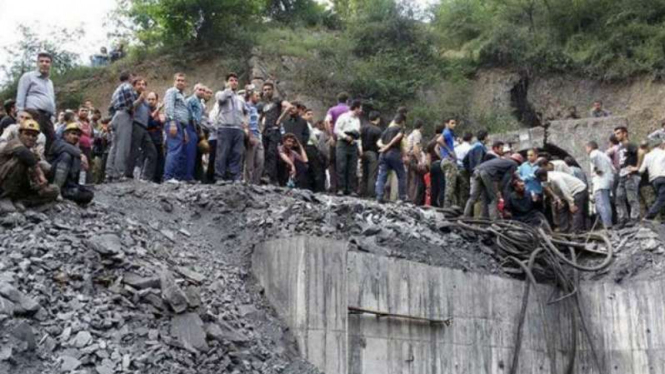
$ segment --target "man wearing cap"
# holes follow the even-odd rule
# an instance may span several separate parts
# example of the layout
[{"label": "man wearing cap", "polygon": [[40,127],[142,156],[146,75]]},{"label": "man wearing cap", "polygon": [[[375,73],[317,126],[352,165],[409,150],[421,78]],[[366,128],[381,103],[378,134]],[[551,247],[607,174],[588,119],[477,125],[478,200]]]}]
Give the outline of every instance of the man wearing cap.
[{"label": "man wearing cap", "polygon": [[586,220],[589,194],[588,193],[587,185],[579,179],[571,175],[564,172],[554,171],[548,171],[545,167],[536,171],[536,177],[542,182],[545,193],[553,199],[554,206],[557,211],[559,231],[566,233],[569,232],[582,232],[586,230]]},{"label": "man wearing cap", "polygon": [[39,166],[38,159],[31,150],[35,145],[40,132],[39,124],[33,120],[26,120],[20,125],[18,137],[11,140],[0,150],[0,197],[8,198],[25,206],[33,206],[56,200],[59,195],[59,189],[53,185],[49,185],[43,171]]},{"label": "man wearing cap", "polygon": [[520,164],[524,161],[523,157],[517,152],[506,159],[502,158],[495,158],[485,162],[477,166],[471,178],[471,188],[469,200],[467,201],[464,212],[464,216],[469,217],[473,217],[474,205],[484,193],[483,202],[489,201],[489,218],[493,220],[499,220],[498,202],[502,197],[504,192],[509,185]]},{"label": "man wearing cap", "polygon": [[82,132],[79,123],[73,122],[66,125],[62,139],[57,139],[52,148],[52,182],[59,187],[63,198],[71,200],[82,205],[88,204],[93,199],[94,195],[92,191],[86,187],[79,184],[79,177],[82,167],[86,166],[87,160],[82,154],[78,144]]},{"label": "man wearing cap", "polygon": [[49,77],[52,60],[52,56],[48,53],[42,52],[37,55],[38,71],[28,72],[22,75],[18,83],[16,103],[17,111],[28,109],[33,109],[38,111],[39,115],[38,122],[41,130],[46,137],[46,151],[47,155],[55,139],[55,135],[53,123],[51,119],[55,112],[55,97],[53,84]]}]

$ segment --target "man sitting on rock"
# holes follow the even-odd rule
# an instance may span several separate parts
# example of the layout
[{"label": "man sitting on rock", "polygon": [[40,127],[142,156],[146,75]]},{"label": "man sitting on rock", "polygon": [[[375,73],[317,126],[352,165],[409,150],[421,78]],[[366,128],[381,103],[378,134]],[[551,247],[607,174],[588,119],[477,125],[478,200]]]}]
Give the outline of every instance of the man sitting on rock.
[{"label": "man sitting on rock", "polygon": [[308,159],[304,148],[296,136],[291,133],[286,133],[282,139],[282,145],[278,146],[279,155],[282,161],[285,165],[288,172],[288,179],[287,186],[291,188],[296,187],[302,188],[303,183],[308,167]]},{"label": "man sitting on rock", "polygon": [[60,189],[63,197],[82,205],[89,203],[94,197],[92,190],[79,184],[79,177],[82,167],[87,169],[87,160],[77,145],[79,141],[82,131],[78,123],[70,123],[66,126],[62,139],[58,139],[54,144],[52,150],[52,173],[53,183],[57,185]]},{"label": "man sitting on rock", "polygon": [[59,189],[53,185],[49,185],[43,171],[39,166],[37,158],[32,150],[40,133],[40,128],[37,122],[33,120],[27,120],[20,124],[18,137],[7,142],[0,152],[0,196],[14,201],[25,206],[33,206],[57,200]]}]

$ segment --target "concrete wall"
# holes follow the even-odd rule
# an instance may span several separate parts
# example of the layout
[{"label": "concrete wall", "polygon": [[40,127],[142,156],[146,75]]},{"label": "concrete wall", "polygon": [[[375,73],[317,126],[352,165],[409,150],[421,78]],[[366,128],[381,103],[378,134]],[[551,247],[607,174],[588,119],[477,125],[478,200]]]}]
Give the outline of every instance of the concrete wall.
[{"label": "concrete wall", "polygon": [[347,336],[347,314],[346,249],[343,243],[303,237],[273,241],[256,248],[253,257],[253,272],[264,288],[267,296],[279,315],[291,329],[296,338],[299,349],[303,357],[326,373],[346,374]]},{"label": "concrete wall", "polygon": [[[327,240],[295,238],[267,243],[255,252],[254,272],[266,289],[266,293],[279,313],[296,332],[300,349],[304,356],[327,373],[371,374],[508,373],[512,363],[516,328],[525,284],[517,280],[487,276],[350,251],[345,257],[343,248]],[[665,280],[620,285],[605,283],[583,284],[581,291],[582,307],[602,363],[602,373],[634,373],[665,374]],[[536,297],[546,302],[552,291],[550,287],[538,286],[530,299],[519,364],[519,373],[563,373],[571,353],[572,323],[570,304],[562,303],[551,305],[542,310]],[[593,361],[588,345],[578,325],[574,333],[579,345],[574,373],[600,373]],[[349,306],[389,313],[440,320],[452,318],[451,326],[366,314],[345,314]],[[346,291],[347,298],[340,297]]]}]

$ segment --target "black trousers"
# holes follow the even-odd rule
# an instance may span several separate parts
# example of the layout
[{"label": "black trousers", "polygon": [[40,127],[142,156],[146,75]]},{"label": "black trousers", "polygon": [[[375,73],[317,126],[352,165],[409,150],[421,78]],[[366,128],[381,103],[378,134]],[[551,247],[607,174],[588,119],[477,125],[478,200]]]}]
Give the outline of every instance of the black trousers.
[{"label": "black trousers", "polygon": [[50,153],[50,149],[56,138],[54,127],[51,119],[53,114],[42,110],[38,110],[39,114],[39,118],[36,119],[40,126],[40,129],[46,138],[45,147],[45,154],[47,157]]}]

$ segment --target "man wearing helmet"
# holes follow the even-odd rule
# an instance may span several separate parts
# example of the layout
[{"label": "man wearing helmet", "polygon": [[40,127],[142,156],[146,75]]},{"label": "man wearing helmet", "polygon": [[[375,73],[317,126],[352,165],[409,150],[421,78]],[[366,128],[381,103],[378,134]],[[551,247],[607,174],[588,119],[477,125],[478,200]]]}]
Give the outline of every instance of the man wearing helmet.
[{"label": "man wearing helmet", "polygon": [[59,187],[63,198],[71,200],[82,205],[89,203],[94,197],[93,191],[85,186],[79,184],[79,177],[82,167],[82,163],[86,163],[87,159],[83,157],[78,144],[82,132],[79,123],[73,122],[66,125],[62,139],[57,139],[52,148],[52,153],[53,159],[51,160],[52,170],[52,180],[55,185]]},{"label": "man wearing helmet", "polygon": [[59,190],[56,186],[48,184],[45,176],[38,164],[38,159],[32,151],[40,134],[40,128],[37,122],[33,120],[26,120],[20,124],[18,137],[11,140],[0,150],[0,197],[8,198],[25,206],[32,206],[55,201],[59,194]]}]

